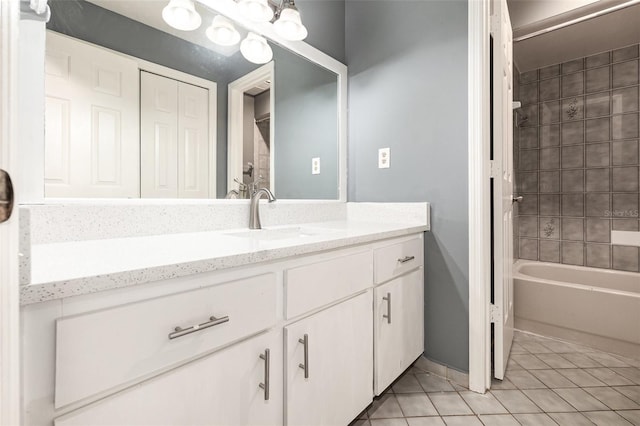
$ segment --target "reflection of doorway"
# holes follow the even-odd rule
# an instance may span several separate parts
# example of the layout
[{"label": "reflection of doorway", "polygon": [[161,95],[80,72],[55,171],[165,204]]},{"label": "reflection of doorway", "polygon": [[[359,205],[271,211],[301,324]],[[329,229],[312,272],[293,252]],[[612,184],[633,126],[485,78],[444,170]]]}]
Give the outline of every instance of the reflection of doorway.
[{"label": "reflection of doorway", "polygon": [[262,177],[260,186],[268,187],[273,191],[273,158],[272,153],[273,115],[274,92],[272,83],[273,79],[273,63],[269,63],[229,84],[228,158],[227,191],[239,188],[236,180],[247,184],[255,181],[258,177]]}]

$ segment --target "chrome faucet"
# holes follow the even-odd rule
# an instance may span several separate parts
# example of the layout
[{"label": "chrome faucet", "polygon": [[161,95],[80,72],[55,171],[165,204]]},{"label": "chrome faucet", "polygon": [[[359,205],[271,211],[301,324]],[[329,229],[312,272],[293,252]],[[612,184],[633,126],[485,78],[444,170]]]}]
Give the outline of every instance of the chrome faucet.
[{"label": "chrome faucet", "polygon": [[249,229],[261,229],[261,225],[259,213],[259,201],[263,194],[268,197],[268,201],[272,202],[276,201],[276,198],[271,191],[267,188],[260,188],[251,193],[250,212]]}]

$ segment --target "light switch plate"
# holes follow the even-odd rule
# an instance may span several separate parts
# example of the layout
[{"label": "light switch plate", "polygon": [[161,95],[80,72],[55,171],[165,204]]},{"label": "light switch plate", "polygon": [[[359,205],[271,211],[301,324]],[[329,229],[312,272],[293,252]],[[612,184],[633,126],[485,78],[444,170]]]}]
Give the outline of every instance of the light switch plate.
[{"label": "light switch plate", "polygon": [[390,166],[390,148],[380,148],[378,154],[378,168],[389,168]]},{"label": "light switch plate", "polygon": [[320,158],[318,157],[314,157],[316,158],[312,158],[312,174],[315,175],[320,174]]}]

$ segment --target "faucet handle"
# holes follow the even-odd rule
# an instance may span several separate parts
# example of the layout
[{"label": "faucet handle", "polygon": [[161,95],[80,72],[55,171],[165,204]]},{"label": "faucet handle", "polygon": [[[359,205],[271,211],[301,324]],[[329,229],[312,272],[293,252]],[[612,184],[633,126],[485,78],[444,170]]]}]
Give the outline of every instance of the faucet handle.
[{"label": "faucet handle", "polygon": [[248,185],[240,181],[236,178],[234,178],[234,180],[237,184],[238,183],[240,191],[241,190],[246,190],[247,186]]}]

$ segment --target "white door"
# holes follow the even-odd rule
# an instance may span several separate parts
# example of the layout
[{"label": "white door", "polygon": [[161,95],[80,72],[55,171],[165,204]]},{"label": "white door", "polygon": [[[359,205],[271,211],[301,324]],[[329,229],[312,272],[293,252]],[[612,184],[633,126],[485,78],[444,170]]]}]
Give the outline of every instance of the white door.
[{"label": "white door", "polygon": [[285,327],[285,424],[290,426],[339,425],[348,425],[373,399],[373,359],[372,290]]},{"label": "white door", "polygon": [[[19,425],[20,388],[19,347],[19,294],[18,271],[18,215],[16,206],[10,219],[0,224],[0,425]],[[0,1],[0,168],[11,174],[15,180],[18,168],[17,113],[18,98],[17,45],[18,37],[19,1]],[[0,201],[5,201],[6,196],[2,194]]]},{"label": "white door", "polygon": [[208,100],[209,94],[207,89],[184,83],[179,81],[178,86],[178,192],[178,198],[209,198],[209,123]]},{"label": "white door", "polygon": [[[282,331],[274,331],[253,338],[176,369],[98,402],[82,410],[78,410],[55,420],[55,426],[100,426],[169,425],[173,426],[196,425],[223,425],[227,426],[282,425],[283,413]],[[268,371],[268,400],[266,393]],[[269,360],[269,369],[264,368]]]},{"label": "white door", "polygon": [[493,141],[493,168],[492,172],[494,213],[492,218],[494,225],[493,277],[494,299],[491,314],[494,325],[494,376],[498,379],[503,379],[513,339],[513,247],[513,160],[512,83],[513,68],[512,63],[512,30],[506,0],[494,0],[493,15],[491,21],[491,32],[493,39]]},{"label": "white door", "polygon": [[375,365],[374,384],[375,394],[379,395],[414,361],[424,352],[424,323],[423,270],[419,269],[374,289],[374,353]]},{"label": "white door", "polygon": [[178,198],[178,146],[177,142],[178,132],[178,81],[142,71],[140,75],[141,86],[140,101],[140,117],[141,125],[140,134],[141,156],[141,198]]},{"label": "white door", "polygon": [[45,197],[124,197],[139,198],[139,87],[138,68],[136,62],[102,48],[48,31],[46,44],[45,85],[46,94],[45,113]]}]

